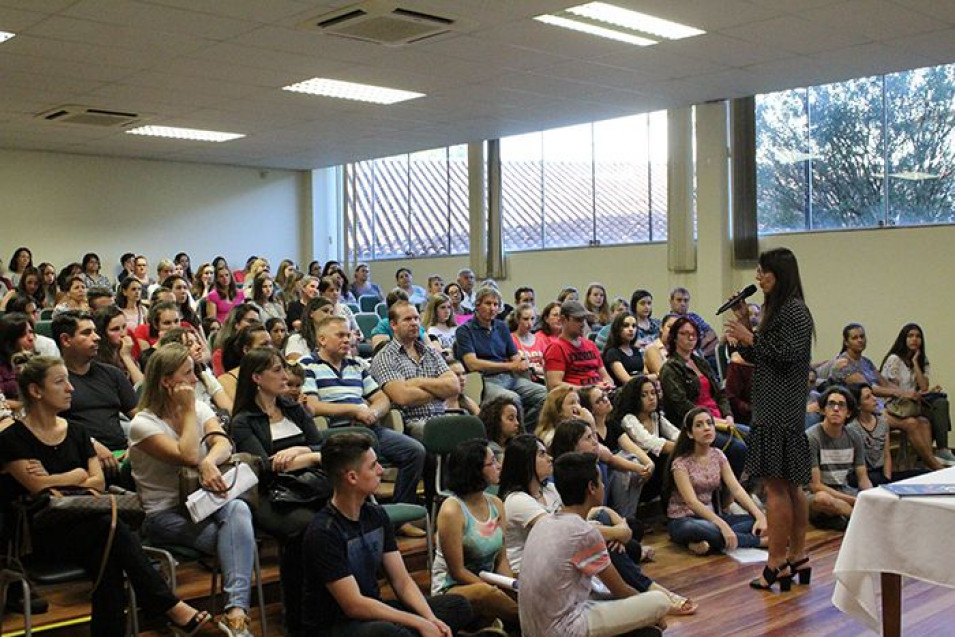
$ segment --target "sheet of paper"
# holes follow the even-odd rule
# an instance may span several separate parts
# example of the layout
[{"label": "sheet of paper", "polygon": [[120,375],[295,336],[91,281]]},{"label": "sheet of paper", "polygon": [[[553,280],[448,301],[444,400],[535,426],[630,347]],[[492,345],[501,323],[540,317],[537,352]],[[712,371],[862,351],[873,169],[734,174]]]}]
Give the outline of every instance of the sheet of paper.
[{"label": "sheet of paper", "polygon": [[739,548],[729,551],[725,551],[725,554],[737,561],[744,564],[766,562],[768,558],[768,553],[765,549],[753,548]]}]

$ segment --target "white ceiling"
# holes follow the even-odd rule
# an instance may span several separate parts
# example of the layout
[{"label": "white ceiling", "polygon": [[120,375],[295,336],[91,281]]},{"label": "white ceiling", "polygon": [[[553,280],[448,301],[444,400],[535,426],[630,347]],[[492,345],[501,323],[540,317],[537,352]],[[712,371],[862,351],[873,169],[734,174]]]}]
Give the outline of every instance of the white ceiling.
[{"label": "white ceiling", "polygon": [[[689,104],[955,61],[955,0],[611,0],[618,4],[704,29],[707,35],[641,48],[544,25],[530,17],[579,4],[581,0],[406,0],[402,6],[466,19],[474,27],[465,32],[399,48],[382,47],[296,28],[301,21],[353,2],[301,0],[0,0],[0,28],[18,35],[0,47],[0,147],[279,168],[306,169]],[[120,131],[41,122],[33,115],[65,103],[146,114],[150,123],[245,133],[245,138],[219,145],[126,135]],[[316,76],[352,80],[427,93],[426,97],[391,106],[371,105],[284,92],[279,87]]]}]

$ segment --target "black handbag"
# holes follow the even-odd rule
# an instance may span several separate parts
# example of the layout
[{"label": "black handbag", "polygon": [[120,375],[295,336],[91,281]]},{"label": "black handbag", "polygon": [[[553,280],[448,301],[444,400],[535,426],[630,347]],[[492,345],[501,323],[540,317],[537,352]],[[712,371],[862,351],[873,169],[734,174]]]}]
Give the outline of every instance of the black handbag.
[{"label": "black handbag", "polygon": [[284,508],[305,507],[317,510],[321,509],[332,496],[332,484],[324,470],[320,468],[308,468],[293,473],[289,472],[278,473],[273,475],[268,487],[268,497],[271,503],[278,508]]}]

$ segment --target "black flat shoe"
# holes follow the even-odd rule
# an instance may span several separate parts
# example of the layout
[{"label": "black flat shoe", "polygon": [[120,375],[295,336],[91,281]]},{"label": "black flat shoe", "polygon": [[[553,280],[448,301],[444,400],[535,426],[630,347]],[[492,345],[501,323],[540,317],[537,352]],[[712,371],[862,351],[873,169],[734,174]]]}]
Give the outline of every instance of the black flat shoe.
[{"label": "black flat shoe", "polygon": [[[5,612],[22,614],[23,610],[23,596],[22,585],[19,583],[13,583],[8,587],[5,608]],[[45,599],[38,595],[36,590],[31,589],[30,602],[30,609],[31,615],[40,615],[49,612],[49,602]]]},{"label": "black flat shoe", "polygon": [[810,585],[812,567],[807,565],[809,561],[809,556],[794,562],[788,562],[788,564],[791,576],[795,577],[800,585]]},{"label": "black flat shoe", "polygon": [[780,572],[788,568],[788,562],[785,562],[777,568],[771,568],[766,564],[762,573],[762,579],[765,584],[758,578],[751,580],[749,584],[751,588],[762,590],[772,590],[773,585],[778,581],[782,592],[787,592],[791,590],[792,580],[792,575],[788,574],[780,576]]}]

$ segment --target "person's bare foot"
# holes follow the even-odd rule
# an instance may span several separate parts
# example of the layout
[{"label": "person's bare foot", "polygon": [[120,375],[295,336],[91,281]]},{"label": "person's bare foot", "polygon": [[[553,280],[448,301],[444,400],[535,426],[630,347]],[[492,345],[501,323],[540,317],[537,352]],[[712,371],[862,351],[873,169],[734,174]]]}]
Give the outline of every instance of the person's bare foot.
[{"label": "person's bare foot", "polygon": [[688,548],[693,554],[701,556],[706,555],[710,550],[710,546],[708,542],[704,540],[705,541],[693,542],[688,544]]}]

